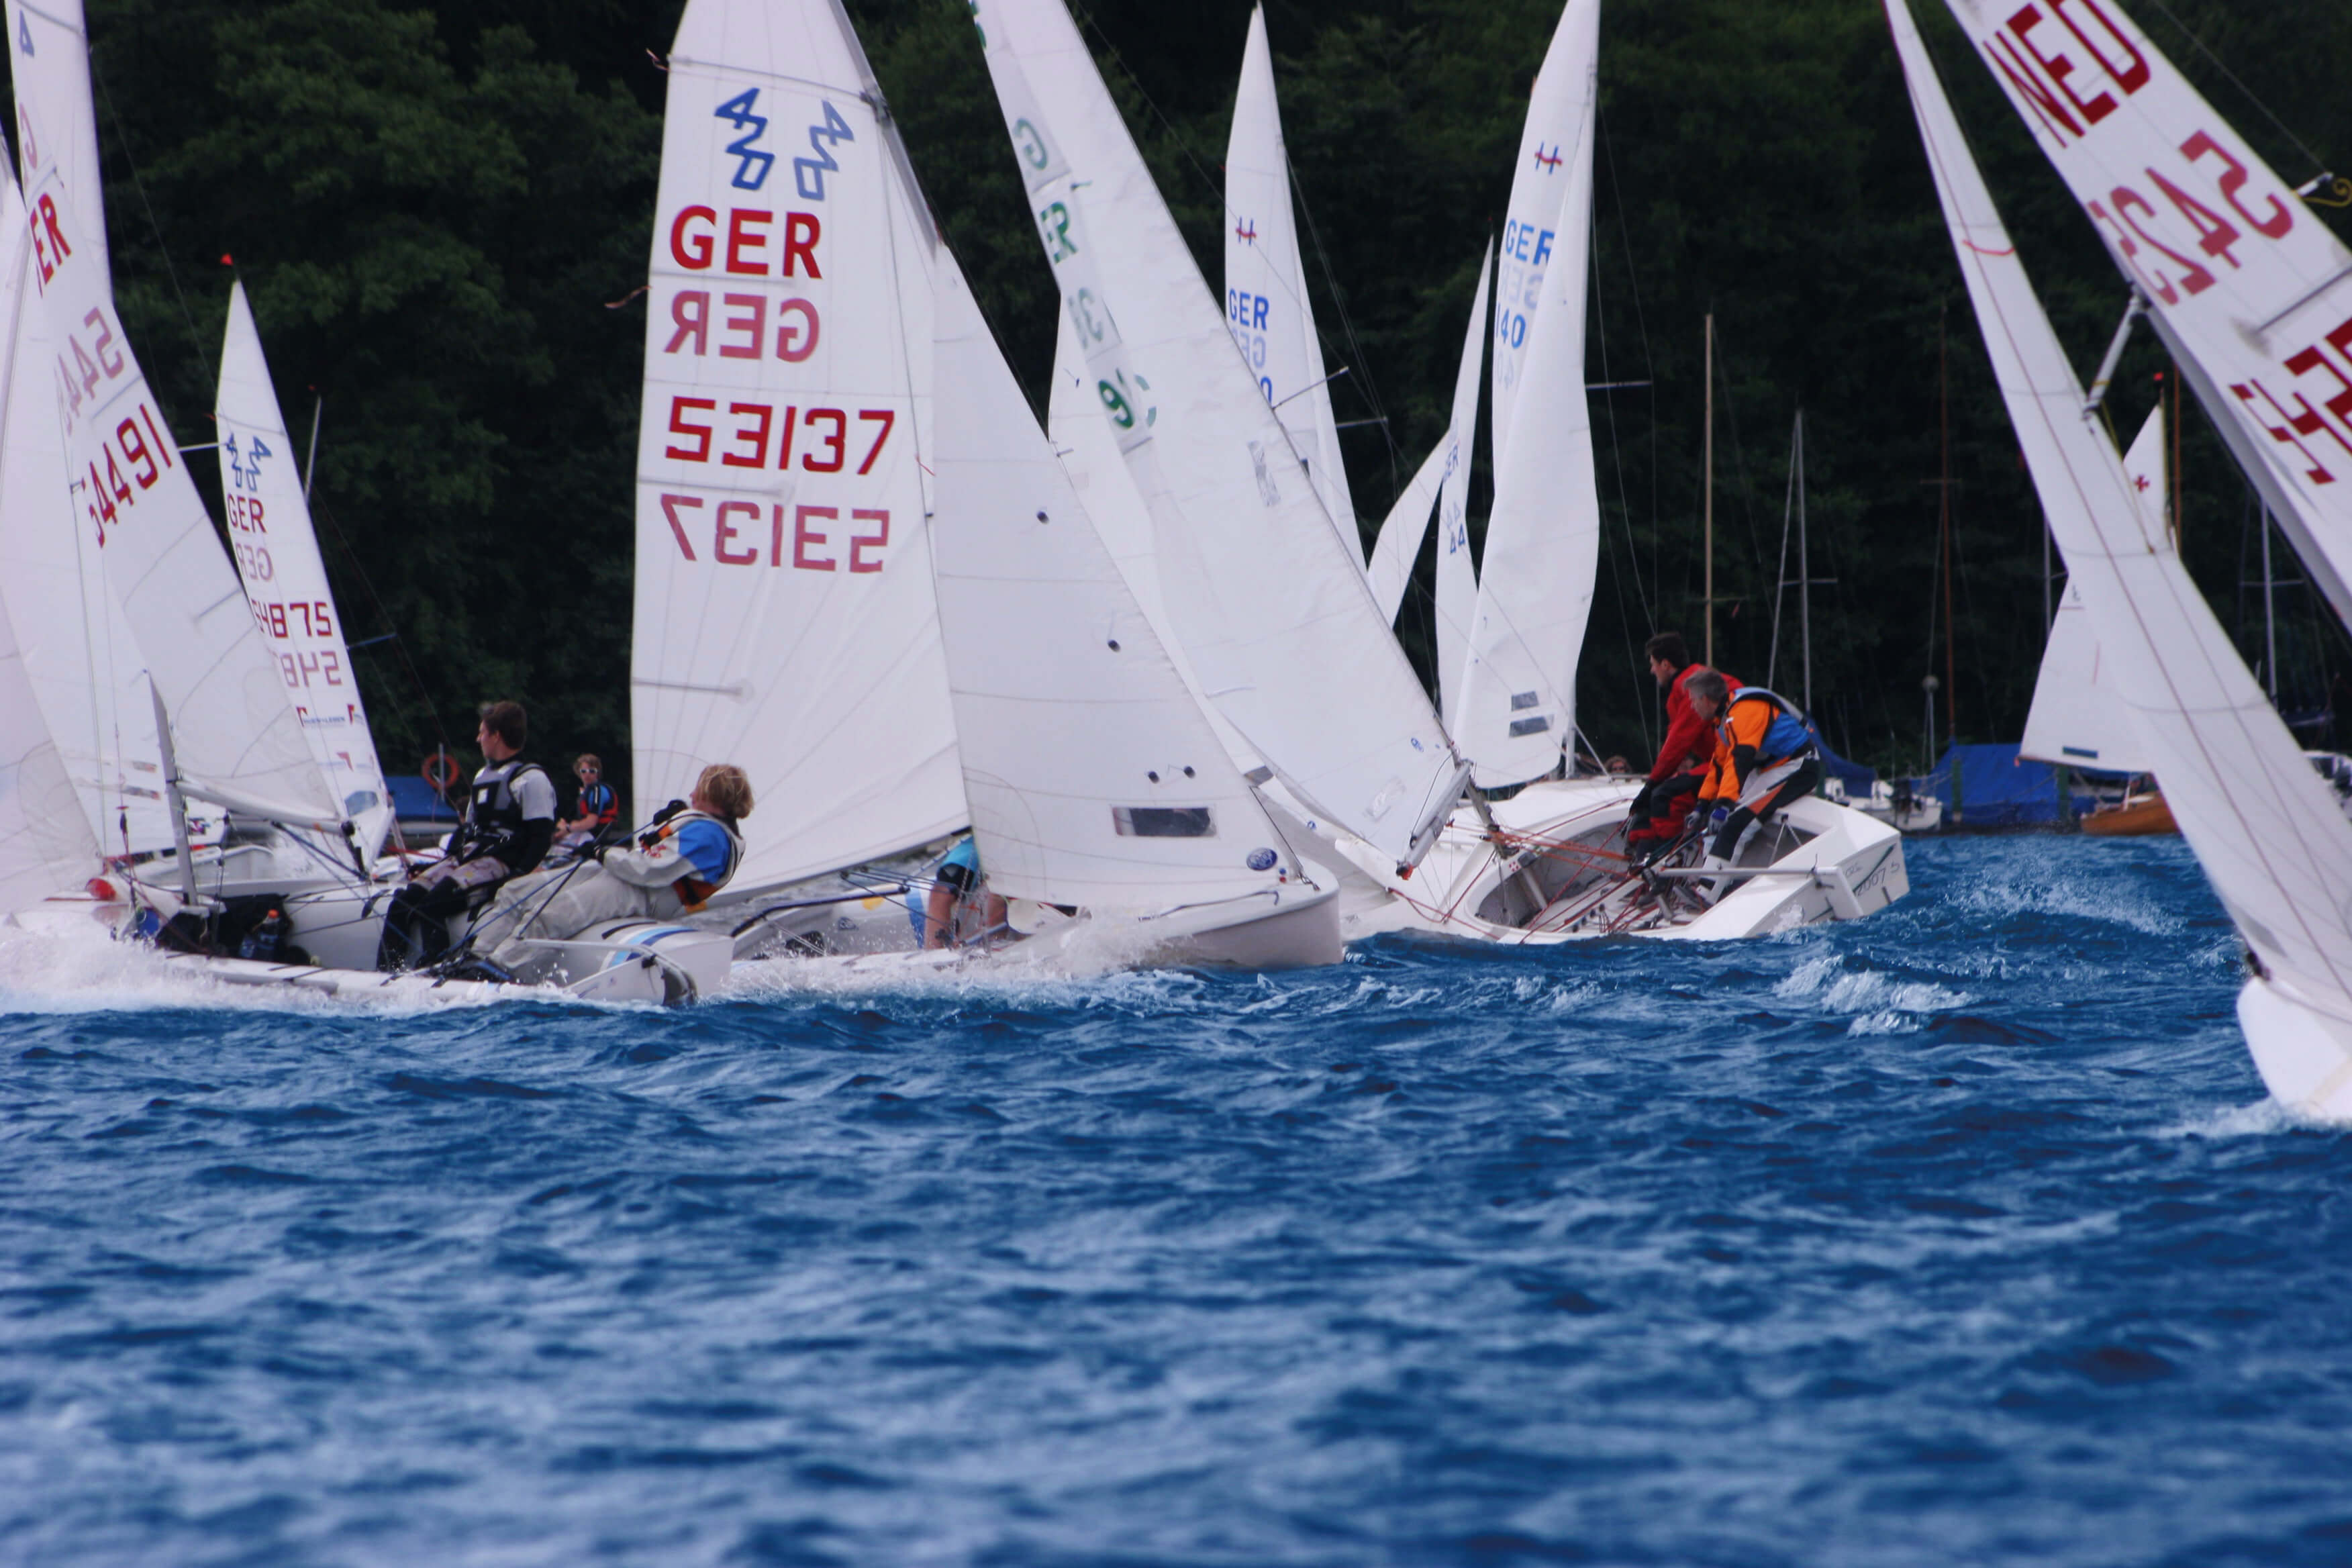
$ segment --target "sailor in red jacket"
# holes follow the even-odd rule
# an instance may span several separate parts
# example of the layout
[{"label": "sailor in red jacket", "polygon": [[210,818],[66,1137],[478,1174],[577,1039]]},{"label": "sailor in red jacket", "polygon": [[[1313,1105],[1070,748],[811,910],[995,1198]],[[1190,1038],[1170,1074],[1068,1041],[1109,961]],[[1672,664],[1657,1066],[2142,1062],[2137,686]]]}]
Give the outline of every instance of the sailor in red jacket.
[{"label": "sailor in red jacket", "polygon": [[1671,631],[1654,635],[1644,647],[1654,678],[1666,692],[1667,732],[1645,783],[1628,811],[1627,853],[1641,858],[1654,855],[1677,840],[1715,754],[1714,726],[1699,716],[1689,701],[1686,688],[1691,678],[1706,667],[1690,662],[1683,636]]}]

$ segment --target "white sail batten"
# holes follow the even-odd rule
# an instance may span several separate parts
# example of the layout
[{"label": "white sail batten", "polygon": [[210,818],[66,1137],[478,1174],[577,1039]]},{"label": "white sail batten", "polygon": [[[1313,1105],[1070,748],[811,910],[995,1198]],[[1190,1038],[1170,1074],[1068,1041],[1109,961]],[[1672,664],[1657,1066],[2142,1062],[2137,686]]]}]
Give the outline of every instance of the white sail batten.
[{"label": "white sail batten", "polygon": [[937,238],[848,22],[835,5],[692,0],[670,58],[662,168],[652,249],[638,479],[632,687],[636,811],[688,795],[702,766],[730,762],[748,771],[761,818],[730,894],[737,897],[907,848],[959,828],[967,820],[932,587],[924,458],[929,448],[932,272]]},{"label": "white sail batten", "polygon": [[[1103,410],[1147,506],[1168,616],[1208,698],[1299,798],[1322,817],[1408,865],[1423,854],[1457,795],[1463,768],[1373,600],[1360,558],[1347,552],[1244,360],[1067,14],[1055,0],[1013,0],[977,10],[990,68],[1046,250]],[[1070,148],[1085,149],[1083,168],[1067,160]]]},{"label": "white sail batten", "polygon": [[[2069,580],[2053,621],[2019,751],[2027,759],[2081,769],[2132,773],[2146,773],[2150,767],[2137,736],[2137,727],[2121,700],[2115,671],[2107,667],[2077,585]],[[2163,414],[2160,406],[2149,415],[2125,457],[2125,472],[2138,501],[2151,549],[2169,551],[2172,545],[2165,523],[2167,502]]]},{"label": "white sail batten", "polygon": [[1577,0],[1560,26],[1567,51],[1556,47],[1546,70],[1573,74],[1576,140],[1566,153],[1566,181],[1550,224],[1559,249],[1540,277],[1539,300],[1517,360],[1515,417],[1541,437],[1500,448],[1459,708],[1447,706],[1451,731],[1474,765],[1474,783],[1495,788],[1546,776],[1572,751],[1575,731],[1575,679],[1598,575],[1600,513],[1588,397],[1584,378],[1594,118],[1597,112],[1597,0]]},{"label": "white sail batten", "polygon": [[171,717],[180,761],[186,771],[252,796],[284,802],[310,819],[339,816],[311,758],[278,662],[262,645],[242,585],[226,555],[118,317],[99,259],[80,237],[75,206],[53,167],[26,195],[33,231],[34,271],[56,343],[58,414],[64,429],[68,475],[78,482],[76,525],[97,542],[106,577],[136,634],[147,672]]},{"label": "white sail batten", "polygon": [[277,662],[324,784],[355,830],[358,846],[371,855],[383,844],[394,814],[344,636],[342,618],[329,584],[289,433],[286,426],[242,282],[232,285],[215,408],[221,481],[233,555],[265,644]]},{"label": "white sail batten", "polygon": [[16,118],[18,166],[24,188],[29,193],[52,174],[70,195],[81,221],[80,237],[111,294],[110,264],[103,213],[102,180],[98,152],[98,132],[83,0],[41,0],[36,6],[22,0],[5,0]]},{"label": "white sail batten", "polygon": [[2263,973],[2297,1000],[2339,1024],[2352,1020],[2352,912],[2343,895],[2352,885],[2352,829],[2171,550],[2152,547],[2142,510],[2112,445],[2084,412],[2083,390],[2041,307],[1969,152],[1903,0],[1885,0],[1947,221],[1995,372],[2047,517],[2176,821]]},{"label": "white sail batten", "polygon": [[1351,557],[1364,553],[1339,447],[1325,363],[1309,303],[1290,185],[1289,172],[1262,6],[1253,6],[1225,158],[1224,280],[1227,322]]},{"label": "white sail batten", "polygon": [[1484,364],[1494,246],[1490,242],[1467,329],[1454,392],[1446,449],[1448,456],[1440,488],[1434,575],[1434,613],[1442,717],[1450,734],[1459,736],[1479,605],[1479,584],[1467,534],[1466,515],[1481,379]]},{"label": "white sail batten", "polygon": [[942,261],[938,299],[935,576],[971,824],[994,892],[1103,911],[1151,913],[1180,903],[1273,891],[1288,867],[1270,823],[1200,710],[1070,486],[956,268]]},{"label": "white sail batten", "polygon": [[2119,269],[2138,289],[2175,357],[2190,362],[2192,385],[2338,616],[2352,621],[2352,342],[2341,326],[2352,314],[2352,255],[2111,0],[2021,0],[2016,5],[1949,0],[1950,8],[1985,65],[2085,212]]},{"label": "white sail batten", "polygon": [[1570,247],[1556,226],[1571,171],[1580,156],[1589,165],[1591,160],[1592,64],[1598,49],[1599,0],[1568,0],[1529,94],[1501,240],[1494,320],[1493,401],[1489,439],[1494,470],[1499,476],[1513,431],[1534,324],[1546,300],[1544,284],[1552,260],[1562,256],[1581,273],[1586,264],[1583,247]]}]

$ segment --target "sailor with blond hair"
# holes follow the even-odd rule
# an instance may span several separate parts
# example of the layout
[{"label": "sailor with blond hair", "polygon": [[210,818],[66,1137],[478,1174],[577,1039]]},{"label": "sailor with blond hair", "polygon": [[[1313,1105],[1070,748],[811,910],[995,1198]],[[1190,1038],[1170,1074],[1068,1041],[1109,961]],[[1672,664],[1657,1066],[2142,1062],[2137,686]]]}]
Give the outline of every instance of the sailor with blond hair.
[{"label": "sailor with blond hair", "polygon": [[739,825],[753,809],[752,790],[745,772],[733,764],[714,764],[702,770],[688,803],[674,802],[630,842],[595,851],[595,859],[518,879],[503,888],[478,930],[477,942],[496,942],[488,956],[499,967],[511,969],[528,954],[524,944],[534,940],[567,940],[601,922],[636,919],[671,919],[700,910],[733,875],[744,853]]}]

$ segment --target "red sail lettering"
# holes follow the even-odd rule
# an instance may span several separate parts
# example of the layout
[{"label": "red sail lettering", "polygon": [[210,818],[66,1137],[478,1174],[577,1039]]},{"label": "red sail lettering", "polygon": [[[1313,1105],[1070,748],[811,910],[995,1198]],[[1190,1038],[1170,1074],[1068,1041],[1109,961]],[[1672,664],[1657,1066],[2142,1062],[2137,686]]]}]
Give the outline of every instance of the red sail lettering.
[{"label": "red sail lettering", "polygon": [[769,238],[764,226],[772,222],[772,212],[730,208],[725,270],[732,274],[764,275],[768,269],[766,263],[755,254],[765,249]]},{"label": "red sail lettering", "polygon": [[2192,162],[2209,154],[2219,157],[2225,167],[2217,183],[2219,191],[2230,206],[2255,230],[2272,238],[2283,237],[2291,228],[2294,221],[2291,208],[2275,195],[2270,195],[2271,216],[2260,219],[2243,205],[2239,195],[2251,177],[2242,163],[2215,142],[2209,133],[2201,131],[2191,135],[2181,146],[2182,154]]},{"label": "red sail lettering", "polygon": [[[819,321],[814,306],[808,300],[794,298],[780,301],[777,308],[776,357],[783,362],[796,363],[805,361],[814,353],[819,338]],[[798,313],[802,324],[796,324],[784,320],[788,312]]]},{"label": "red sail lettering", "polygon": [[[2095,0],[2047,0],[2052,13],[2070,31],[2126,96],[2135,93],[2150,80],[2150,71],[2147,62],[2137,47]],[[2121,48],[2128,62],[2118,68],[2065,9],[2071,3],[2089,11],[2105,33]]]},{"label": "red sail lettering", "polygon": [[748,312],[731,313],[725,318],[723,327],[728,336],[742,333],[742,342],[721,341],[719,352],[720,358],[757,359],[760,355],[764,300],[760,295],[730,293],[722,296],[723,303],[732,310],[739,307],[748,307]]},{"label": "red sail lettering", "polygon": [[673,297],[671,311],[676,329],[664,350],[665,353],[676,353],[684,341],[691,334],[694,341],[693,353],[698,358],[706,354],[709,321],[709,293],[704,290],[684,290]]},{"label": "red sail lettering", "polygon": [[738,537],[739,531],[729,521],[731,514],[746,514],[756,521],[759,505],[754,502],[740,500],[721,501],[716,511],[714,521],[714,556],[719,563],[727,564],[757,564],[757,550],[753,549],[734,552],[730,551],[729,542]]},{"label": "red sail lettering", "polygon": [[673,445],[665,448],[665,457],[677,460],[693,462],[709,462],[712,429],[710,426],[692,424],[684,417],[688,410],[715,411],[715,399],[674,396],[669,429],[675,435],[695,437],[696,445],[691,450]]},{"label": "red sail lettering", "polygon": [[795,264],[805,267],[805,276],[814,279],[823,278],[814,252],[821,233],[819,219],[814,214],[790,211],[787,216],[782,273],[785,277],[795,276]]},{"label": "red sail lettering", "polygon": [[[802,505],[794,508],[794,538],[793,563],[796,569],[831,572],[836,570],[837,563],[830,557],[820,559],[810,557],[806,552],[811,545],[822,546],[827,542],[828,534],[810,531],[807,525],[810,519],[816,517],[837,520],[839,513],[835,507]],[[779,505],[777,511],[779,535],[781,531],[782,509]]]},{"label": "red sail lettering", "polygon": [[1996,35],[1987,43],[1986,51],[1999,73],[2006,78],[2021,100],[2035,112],[2053,139],[2063,145],[2069,137],[2080,138],[2081,128],[2062,102],[2042,83],[2032,68],[2020,58],[2015,45],[2005,36]]},{"label": "red sail lettering", "polygon": [[[683,268],[689,269],[707,269],[712,262],[717,214],[710,206],[697,205],[683,208],[673,221],[670,232],[670,241],[674,259]],[[687,225],[696,218],[714,226],[710,229],[688,233]]]},{"label": "red sail lettering", "polygon": [[889,534],[889,515],[887,510],[855,509],[851,514],[854,521],[874,521],[879,524],[878,531],[872,534],[853,534],[848,570],[852,573],[878,573],[884,568],[881,560],[866,560],[862,552],[869,546],[878,551],[887,545]]},{"label": "red sail lettering", "polygon": [[2066,97],[2083,115],[2086,124],[2095,124],[2115,110],[2115,99],[2101,91],[2086,102],[2065,79],[2076,68],[2065,55],[2045,56],[2026,35],[2044,19],[2031,4],[2011,16],[2007,26],[2019,45],[2041,68],[2051,85]]},{"label": "red sail lettering", "polygon": [[702,498],[668,494],[660,496],[661,507],[683,556],[689,563],[697,561],[678,511],[679,507],[688,507],[699,510],[704,504]]},{"label": "red sail lettering", "polygon": [[723,466],[757,468],[764,467],[772,415],[772,405],[746,403],[730,403],[730,416],[756,415],[756,425],[740,424],[730,435],[730,443],[750,442],[751,449],[749,456],[740,455],[733,451],[723,452],[720,459]]}]

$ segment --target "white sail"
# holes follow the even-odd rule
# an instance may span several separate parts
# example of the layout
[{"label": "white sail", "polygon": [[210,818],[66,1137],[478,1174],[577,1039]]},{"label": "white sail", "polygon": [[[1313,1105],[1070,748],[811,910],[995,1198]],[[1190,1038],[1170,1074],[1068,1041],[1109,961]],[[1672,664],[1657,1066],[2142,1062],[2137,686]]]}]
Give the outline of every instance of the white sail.
[{"label": "white sail", "polygon": [[[1314,812],[1408,864],[1423,853],[1456,797],[1462,768],[1373,600],[1360,561],[1346,551],[1251,374],[1070,19],[1056,0],[1013,0],[978,8],[988,60],[1045,246],[1103,408],[1152,519],[1155,549],[1170,619],[1211,701]],[[1065,161],[1071,148],[1084,149],[1083,168]]]},{"label": "white sail", "polygon": [[[2338,1042],[2352,1022],[2352,830],[2171,550],[2152,547],[2140,507],[2113,446],[2084,413],[2083,391],[2041,308],[1969,153],[1903,0],[1885,0],[1948,224],[1992,363],[2049,521],[2174,816],[2271,987],[2331,1021]],[[2325,1098],[2352,1075],[2352,1054],[2336,1046],[2322,1076],[2297,1087],[2280,1083],[2251,1024],[2249,1044],[2281,1099]]]},{"label": "white sail", "polygon": [[1253,6],[1225,159],[1224,281],[1227,322],[1352,558],[1363,553],[1339,446],[1321,348],[1315,328],[1294,215],[1287,161],[1262,6]]},{"label": "white sail", "polygon": [[1997,81],[2083,206],[2121,271],[2137,286],[2175,358],[2189,361],[2192,385],[2338,616],[2352,620],[2352,255],[2110,0],[1950,0],[1950,8]]},{"label": "white sail", "polygon": [[25,191],[34,191],[52,173],[70,195],[81,221],[81,241],[111,291],[96,117],[82,0],[40,0],[37,6],[23,0],[5,0],[16,117],[18,166]]},{"label": "white sail", "polygon": [[[0,225],[5,225],[7,255],[0,275],[0,331],[5,331],[5,384],[0,384],[0,589],[28,681],[77,795],[87,829],[112,854],[135,855],[167,849],[174,840],[164,808],[150,697],[136,639],[106,579],[96,532],[83,523],[67,468],[54,336],[33,275],[33,250],[23,201],[14,178],[0,177]],[[215,823],[204,821],[202,837],[215,837]]]},{"label": "white sail", "polygon": [[1594,117],[1597,111],[1597,0],[1577,0],[1563,22],[1547,72],[1575,72],[1578,139],[1566,154],[1566,179],[1551,224],[1559,248],[1541,275],[1539,300],[1518,358],[1515,419],[1541,437],[1505,444],[1496,468],[1494,504],[1487,525],[1461,704],[1448,706],[1449,725],[1482,787],[1504,786],[1547,775],[1573,750],[1575,678],[1598,574],[1600,512],[1584,367]]},{"label": "white sail", "polygon": [[[2076,584],[2069,580],[2053,621],[2020,747],[2021,756],[2058,765],[2107,772],[2145,773],[2150,766],[2137,740],[2136,726],[2121,700],[2116,673],[2106,665]],[[2172,549],[2165,521],[2167,504],[2163,414],[2160,406],[2151,412],[2125,458],[2125,472],[2138,499],[2151,549]]]},{"label": "white sail", "polygon": [[932,587],[923,458],[929,448],[933,229],[847,18],[828,1],[692,0],[670,58],[661,179],[653,238],[638,475],[633,715],[637,811],[687,795],[703,765],[733,762],[751,775],[761,815],[730,893],[737,896],[880,857],[954,830],[966,820]]},{"label": "white sail", "polygon": [[1564,257],[1582,272],[1586,249],[1580,237],[1573,247],[1557,226],[1567,186],[1580,157],[1590,166],[1592,129],[1592,69],[1598,48],[1599,0],[1567,0],[1529,95],[1501,241],[1496,300],[1491,451],[1495,472],[1499,475],[1515,423],[1532,327],[1545,301],[1544,283],[1552,259]]},{"label": "white sail", "polygon": [[222,488],[233,553],[257,626],[278,665],[326,788],[355,828],[357,845],[372,855],[389,831],[394,813],[342,628],[342,618],[328,582],[300,475],[246,294],[239,281],[230,296],[215,411]]},{"label": "white sail", "polygon": [[1440,487],[1434,584],[1434,619],[1442,714],[1449,733],[1458,735],[1471,670],[1473,641],[1479,610],[1479,583],[1467,535],[1466,513],[1487,317],[1490,268],[1482,268],[1454,388],[1447,441],[1448,458]]},{"label": "white sail", "polygon": [[971,823],[993,891],[1101,911],[1152,912],[1183,901],[1232,898],[1274,888],[1286,867],[1271,824],[1199,710],[1077,500],[955,268],[942,262],[938,298],[935,575]]},{"label": "white sail", "polygon": [[53,165],[25,194],[32,236],[32,270],[53,334],[53,381],[80,527],[99,542],[106,577],[135,632],[149,676],[171,717],[183,773],[270,805],[270,813],[289,821],[334,823],[341,819],[311,760],[277,661],[263,647],[241,588],[118,319],[99,258],[79,235],[75,207]]}]

